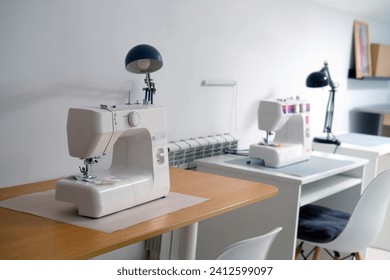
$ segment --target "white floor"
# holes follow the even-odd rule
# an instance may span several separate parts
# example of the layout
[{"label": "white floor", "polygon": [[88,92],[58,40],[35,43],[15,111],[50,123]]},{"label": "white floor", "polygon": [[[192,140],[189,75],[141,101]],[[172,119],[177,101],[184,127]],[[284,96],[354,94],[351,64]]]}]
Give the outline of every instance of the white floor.
[{"label": "white floor", "polygon": [[367,260],[390,260],[390,252],[388,251],[383,250],[372,247],[367,249]]}]

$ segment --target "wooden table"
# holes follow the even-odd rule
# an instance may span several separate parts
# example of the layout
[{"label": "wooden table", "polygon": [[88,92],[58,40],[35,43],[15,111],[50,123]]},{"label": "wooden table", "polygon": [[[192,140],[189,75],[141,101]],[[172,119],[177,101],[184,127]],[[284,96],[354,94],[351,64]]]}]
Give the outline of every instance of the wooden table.
[{"label": "wooden table", "polygon": [[[173,230],[189,226],[200,221],[255,203],[275,196],[278,192],[277,188],[269,185],[197,172],[170,168],[171,191],[200,197],[209,198],[206,202],[190,207],[111,233],[106,233],[55,221],[41,217],[15,211],[0,207],[0,259],[88,259],[162,234]],[[48,181],[4,188],[0,189],[0,200],[6,199],[24,194],[54,189],[56,180]]]}]

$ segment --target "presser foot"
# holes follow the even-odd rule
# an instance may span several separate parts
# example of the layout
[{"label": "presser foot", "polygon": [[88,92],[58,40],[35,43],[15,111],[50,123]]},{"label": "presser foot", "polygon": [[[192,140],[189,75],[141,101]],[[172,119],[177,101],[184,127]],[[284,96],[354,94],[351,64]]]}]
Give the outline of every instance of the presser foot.
[{"label": "presser foot", "polygon": [[73,176],[77,179],[75,180],[82,181],[91,181],[96,179],[98,177],[94,175],[90,175],[86,176],[83,174],[78,174],[80,175],[75,175]]},{"label": "presser foot", "polygon": [[82,168],[80,165],[79,169],[82,175],[75,175],[76,179],[78,180],[82,180],[86,181],[93,180],[97,178],[97,176],[91,174],[92,166],[92,164],[94,164],[98,162],[97,159],[99,158],[97,157],[93,158],[88,158],[84,160],[84,165]]}]

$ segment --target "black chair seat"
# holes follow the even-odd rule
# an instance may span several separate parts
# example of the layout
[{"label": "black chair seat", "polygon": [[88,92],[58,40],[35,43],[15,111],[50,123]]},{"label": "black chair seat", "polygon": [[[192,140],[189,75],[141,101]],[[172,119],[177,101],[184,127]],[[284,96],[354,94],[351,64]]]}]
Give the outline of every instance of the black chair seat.
[{"label": "black chair seat", "polygon": [[310,204],[301,207],[300,209],[298,229],[298,239],[311,242],[321,243],[325,243],[335,239],[344,229],[350,217],[350,214],[345,212],[317,205]]}]

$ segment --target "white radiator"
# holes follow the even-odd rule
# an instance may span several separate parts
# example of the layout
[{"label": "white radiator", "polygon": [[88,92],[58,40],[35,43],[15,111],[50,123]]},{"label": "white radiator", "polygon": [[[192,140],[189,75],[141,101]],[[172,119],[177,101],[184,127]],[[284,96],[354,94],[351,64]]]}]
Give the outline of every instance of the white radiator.
[{"label": "white radiator", "polygon": [[169,161],[169,166],[174,166],[179,168],[188,169],[197,168],[193,162],[195,160],[223,154],[225,150],[237,150],[238,139],[230,134],[222,134],[218,135],[205,137],[193,138],[186,140],[172,141],[168,143]]}]

